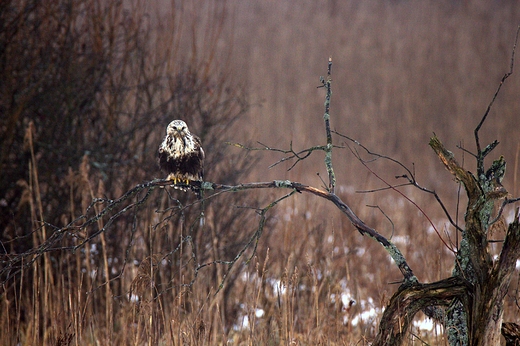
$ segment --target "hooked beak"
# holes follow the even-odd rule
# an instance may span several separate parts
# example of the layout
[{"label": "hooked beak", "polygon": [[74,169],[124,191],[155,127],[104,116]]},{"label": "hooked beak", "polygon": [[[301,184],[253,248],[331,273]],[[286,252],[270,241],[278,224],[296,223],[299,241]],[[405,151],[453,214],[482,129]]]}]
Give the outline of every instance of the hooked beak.
[{"label": "hooked beak", "polygon": [[176,133],[176,137],[182,140],[184,146],[186,146],[186,143],[184,133],[181,128],[175,128]]}]

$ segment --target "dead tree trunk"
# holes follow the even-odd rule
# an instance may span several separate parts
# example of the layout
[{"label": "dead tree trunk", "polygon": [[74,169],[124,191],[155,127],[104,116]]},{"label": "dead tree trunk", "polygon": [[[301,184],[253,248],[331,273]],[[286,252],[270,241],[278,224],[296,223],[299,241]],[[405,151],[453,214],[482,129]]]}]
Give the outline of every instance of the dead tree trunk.
[{"label": "dead tree trunk", "polygon": [[[501,216],[505,206],[512,203],[519,202],[520,198],[512,198],[501,184],[505,173],[506,163],[502,155],[486,169],[483,160],[500,144],[496,140],[482,149],[479,138],[479,132],[490,112],[491,108],[505,81],[513,72],[516,44],[520,31],[520,26],[517,31],[511,59],[510,71],[504,75],[484,115],[474,131],[476,150],[476,154],[470,154],[476,158],[476,175],[463,168],[435,135],[429,143],[447,169],[464,187],[468,200],[465,212],[465,224],[463,229],[456,225],[456,229],[461,232],[461,240],[457,250],[452,277],[429,285],[405,282],[393,296],[381,319],[379,332],[374,345],[400,345],[407,328],[415,313],[421,310],[444,325],[449,344],[453,346],[481,346],[500,345],[501,331],[509,345],[520,344],[517,328],[507,323],[502,325],[504,298],[508,290],[517,259],[520,258],[520,220],[519,207],[515,211],[515,217],[508,227]],[[489,250],[490,229],[500,230],[506,234],[499,256],[493,259]]]},{"label": "dead tree trunk", "polygon": [[[478,164],[476,177],[471,173],[462,168],[455,160],[452,153],[445,149],[437,137],[432,137],[430,144],[446,167],[457,179],[463,183],[468,199],[465,217],[465,228],[462,232],[462,239],[457,254],[453,276],[463,278],[474,288],[466,293],[467,302],[471,301],[472,305],[466,306],[458,301],[453,301],[448,312],[446,323],[449,343],[453,345],[498,345],[500,340],[503,310],[503,301],[509,287],[511,275],[515,267],[516,260],[520,255],[520,229],[518,219],[511,223],[506,231],[506,224],[501,222],[499,217],[492,217],[496,202],[504,199],[503,207],[507,204],[507,190],[500,184],[505,173],[505,160],[501,157],[493,162],[490,168],[486,171]],[[497,260],[493,261],[488,245],[489,230],[492,225],[504,228],[506,236],[501,253]],[[477,161],[483,165],[483,157],[499,143],[495,142],[477,154]]]},{"label": "dead tree trunk", "polygon": [[409,325],[412,321],[415,314],[421,310],[436,313],[430,308],[433,306],[446,306],[455,299],[464,299],[468,289],[467,282],[461,278],[454,277],[430,284],[415,284],[408,287],[402,287],[394,294],[386,308],[385,313],[380,323],[379,332],[373,345],[385,345],[390,346],[397,345],[401,345],[408,332]]},{"label": "dead tree trunk", "polygon": [[[477,177],[459,165],[451,152],[447,150],[436,136],[431,139],[430,144],[447,169],[464,185],[468,200],[465,216],[465,227],[461,232],[462,237],[457,253],[452,277],[428,285],[417,283],[401,287],[393,296],[381,320],[378,335],[374,345],[400,345],[414,315],[421,310],[445,325],[449,345],[469,345],[480,346],[499,345],[501,332],[504,301],[517,260],[520,256],[520,225],[517,208],[515,220],[508,226],[499,217],[505,205],[518,200],[507,200],[507,192],[501,184],[505,171],[505,160],[501,157],[495,161],[486,172],[483,168],[483,157],[491,151],[498,143],[493,143],[477,154]],[[494,261],[489,251],[489,232],[491,227],[502,227],[506,235],[500,255]],[[493,216],[497,204],[501,204],[497,216]],[[446,307],[445,311],[438,307]]]}]

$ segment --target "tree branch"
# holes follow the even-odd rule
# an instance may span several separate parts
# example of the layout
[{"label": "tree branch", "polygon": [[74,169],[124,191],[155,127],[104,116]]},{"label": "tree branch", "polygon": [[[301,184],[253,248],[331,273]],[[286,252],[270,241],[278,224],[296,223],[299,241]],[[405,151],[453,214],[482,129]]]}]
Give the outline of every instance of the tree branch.
[{"label": "tree branch", "polygon": [[306,192],[312,194],[330,201],[343,213],[344,213],[357,230],[363,235],[367,235],[379,242],[385,249],[396,263],[405,280],[404,284],[419,282],[408,265],[403,255],[397,247],[387,239],[372,228],[367,225],[351,210],[349,206],[336,195],[332,193],[299,183],[287,180],[283,181],[278,180],[270,182],[246,183],[233,186],[204,182],[201,187],[203,190],[221,190],[227,192],[234,192],[252,189],[277,188],[286,188],[293,189],[298,192]]},{"label": "tree branch", "polygon": [[484,159],[486,155],[494,149],[499,142],[496,141],[489,145],[482,152],[479,136],[479,131],[486,119],[504,83],[509,76],[513,74],[515,55],[516,48],[520,31],[520,26],[518,26],[516,33],[514,45],[512,51],[510,63],[510,69],[502,78],[495,92],[493,97],[488,106],[483,116],[474,131],[474,135],[477,149],[477,176],[480,177],[484,172]]},{"label": "tree branch", "polygon": [[467,193],[470,200],[469,204],[472,205],[476,200],[482,193],[481,189],[477,182],[476,178],[468,171],[467,171],[460,166],[454,157],[453,153],[446,149],[435,134],[430,140],[429,144],[436,153],[449,172],[453,174],[455,178],[463,183]]},{"label": "tree branch", "polygon": [[[3,255],[0,258],[2,265],[0,272],[0,277],[7,279],[21,270],[31,265],[38,258],[45,253],[53,251],[76,250],[101,233],[106,231],[115,220],[124,213],[141,205],[145,202],[156,187],[161,187],[171,186],[171,181],[164,179],[156,179],[136,186],[116,200],[103,200],[108,204],[97,214],[89,218],[83,215],[61,228],[55,227],[55,232],[37,248],[17,255],[10,254],[9,256]],[[215,192],[212,194],[208,194],[205,199],[213,198],[223,193],[236,192],[255,189],[274,189],[279,188],[294,190],[282,199],[288,197],[295,192],[306,192],[330,201],[344,214],[361,234],[370,236],[382,245],[396,263],[404,278],[404,286],[419,282],[399,249],[391,242],[372,228],[367,225],[335,194],[296,182],[276,180],[268,182],[245,183],[236,185],[227,185],[208,182],[193,182],[189,185],[177,184],[181,187],[195,190],[199,189]],[[107,215],[111,210],[116,212],[110,217],[102,229],[96,229],[76,246],[60,247],[55,246],[66,236],[77,238],[77,232],[85,231],[91,226],[96,227],[96,221]],[[123,207],[123,202],[144,190],[146,195],[132,203]],[[255,238],[259,238],[264,226],[258,228],[257,232],[252,238],[251,245]],[[264,213],[281,200],[279,199],[263,209]],[[191,204],[184,207],[186,208],[202,201],[198,200]],[[78,224],[81,220],[85,220],[82,224]],[[98,203],[96,199],[93,204]],[[120,210],[116,208],[122,206]]]},{"label": "tree branch", "polygon": [[397,345],[401,345],[406,334],[407,334],[409,325],[417,312],[432,306],[446,306],[455,298],[462,299],[472,287],[466,281],[459,277],[451,277],[437,282],[426,284],[417,284],[407,287],[402,287],[394,294],[384,312],[380,322],[378,335],[373,344],[375,346],[385,345],[390,346]]},{"label": "tree branch", "polygon": [[333,148],[331,131],[330,126],[330,113],[331,87],[331,80],[332,58],[329,58],[327,74],[327,78],[326,80],[321,76],[322,87],[326,87],[325,110],[324,116],[326,135],[327,143],[325,151],[325,163],[329,178],[329,183],[328,190],[330,193],[334,193],[336,180],[335,175],[333,168],[332,161],[332,150]]},{"label": "tree branch", "polygon": [[311,155],[313,151],[319,150],[324,151],[328,150],[326,146],[315,146],[298,151],[294,151],[292,142],[290,142],[290,149],[284,149],[274,148],[259,142],[258,143],[263,147],[248,147],[242,144],[238,143],[226,142],[226,144],[233,146],[250,151],[258,151],[263,150],[270,151],[279,152],[283,154],[290,154],[290,155],[283,157],[278,161],[270,165],[269,168],[272,168],[284,162],[296,159],[296,161],[286,170],[289,171],[293,169],[300,161],[302,161]]},{"label": "tree branch", "polygon": [[[415,175],[412,171],[399,161],[387,156],[373,152],[356,140],[335,131],[332,132],[350,141],[359,146],[369,154],[376,157],[376,159],[381,158],[396,164],[405,170],[408,173],[395,177],[398,178],[405,178],[409,182],[405,184],[395,185],[390,184],[371,169],[368,166],[366,160],[362,159],[358,151],[348,147],[354,155],[368,171],[387,186],[379,190],[390,189],[396,192],[402,196],[419,210],[429,222],[439,238],[450,251],[455,252],[446,242],[442,237],[434,224],[426,213],[412,200],[396,188],[403,186],[411,185],[424,192],[432,194],[440,205],[451,224],[460,231],[462,230],[453,220],[449,214],[444,204],[436,192],[423,187],[419,185],[415,177]],[[377,190],[370,190],[373,191],[379,191]]]}]

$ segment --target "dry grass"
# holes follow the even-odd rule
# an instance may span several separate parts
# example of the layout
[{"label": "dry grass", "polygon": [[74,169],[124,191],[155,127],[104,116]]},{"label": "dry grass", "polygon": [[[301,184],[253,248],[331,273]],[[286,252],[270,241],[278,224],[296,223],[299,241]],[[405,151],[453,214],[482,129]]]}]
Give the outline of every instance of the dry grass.
[{"label": "dry grass", "polygon": [[[460,4],[448,1],[420,3],[367,1],[313,2],[297,7],[288,2],[178,1],[150,3],[142,1],[100,3],[94,0],[51,1],[46,7],[30,0],[0,4],[2,74],[0,108],[1,234],[0,341],[14,345],[368,345],[376,333],[377,320],[402,276],[379,244],[360,236],[342,215],[326,202],[296,194],[267,212],[267,222],[254,254],[250,246],[233,266],[228,265],[258,230],[259,210],[283,195],[269,192],[226,194],[207,200],[204,227],[199,224],[200,208],[192,195],[166,188],[125,199],[121,216],[114,209],[87,228],[71,230],[43,254],[39,252],[58,229],[74,220],[84,222],[138,183],[160,176],[153,157],[165,125],[173,118],[184,118],[202,139],[208,156],[206,180],[229,184],[250,180],[289,179],[319,187],[325,174],[323,158],[316,153],[287,173],[290,163],[270,170],[264,168],[280,158],[269,151],[263,155],[226,146],[224,142],[265,143],[272,146],[301,148],[324,143],[322,89],[316,89],[330,54],[333,58],[332,126],[339,132],[356,138],[372,149],[414,165],[420,182],[439,191],[454,216],[457,209],[457,187],[427,148],[428,137],[434,130],[451,149],[459,142],[471,149],[471,134],[508,64],[520,7],[513,2]],[[354,193],[358,190],[381,188],[381,183],[355,160],[347,148],[333,152],[340,196],[370,225],[395,242],[421,282],[431,282],[450,275],[454,256],[440,240],[432,226],[448,244],[457,244],[457,236],[431,197],[408,188],[402,191],[422,208],[433,223],[401,196],[392,192]],[[517,135],[519,77],[514,74],[498,100],[483,140],[500,139],[500,152],[509,162],[505,185],[514,196],[520,194],[517,177],[520,142]],[[446,344],[441,333],[414,328],[407,344]],[[508,296],[505,320],[518,322],[518,271]],[[371,166],[391,183],[400,170],[379,160]]]}]

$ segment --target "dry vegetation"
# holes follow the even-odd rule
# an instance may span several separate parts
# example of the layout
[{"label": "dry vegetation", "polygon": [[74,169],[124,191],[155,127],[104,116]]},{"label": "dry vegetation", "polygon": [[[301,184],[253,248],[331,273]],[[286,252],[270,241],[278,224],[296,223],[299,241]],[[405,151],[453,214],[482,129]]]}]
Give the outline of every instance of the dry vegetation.
[{"label": "dry vegetation", "polygon": [[[268,192],[227,194],[206,201],[206,225],[199,227],[199,207],[192,196],[168,188],[139,193],[123,202],[130,208],[119,215],[113,210],[85,231],[71,231],[47,248],[53,232],[75,220],[83,223],[137,184],[160,176],[154,154],[168,121],[182,117],[201,138],[207,153],[207,180],[225,184],[288,178],[318,187],[326,174],[323,157],[316,153],[287,173],[290,163],[267,170],[267,166],[281,158],[270,152],[250,152],[225,145],[226,140],[257,146],[256,140],[272,146],[301,148],[324,143],[323,117],[323,89],[316,89],[330,54],[334,58],[332,113],[332,127],[377,151],[414,166],[422,184],[437,190],[455,216],[459,189],[428,148],[428,138],[434,130],[448,147],[471,142],[472,133],[508,65],[520,8],[514,1],[491,2],[430,1],[412,4],[406,1],[309,1],[296,7],[289,1],[174,1],[169,2],[72,0],[68,1],[7,0],[0,3],[0,283],[0,340],[8,345],[244,344],[363,345],[373,340],[379,314],[396,288],[401,275],[378,244],[359,235],[344,217],[324,202],[302,194],[291,197],[271,209],[255,254],[250,247],[234,266],[227,265],[251,239],[259,224],[258,210],[281,195]],[[356,194],[354,190],[368,190],[382,186],[346,149],[337,149],[333,155],[338,181],[338,193],[365,222],[393,239],[423,283],[449,276],[454,255],[444,246],[426,217],[403,197],[390,191]],[[499,139],[499,151],[509,163],[504,186],[518,197],[520,77],[513,75],[497,100],[482,142]],[[447,243],[458,239],[433,199],[407,187],[402,191],[424,210]],[[518,322],[518,271],[510,292],[504,320]],[[445,344],[442,334],[415,329],[410,336],[410,345],[420,338],[434,344]],[[375,161],[371,167],[390,181],[402,171]],[[372,309],[374,314],[363,320],[359,315]]]}]

